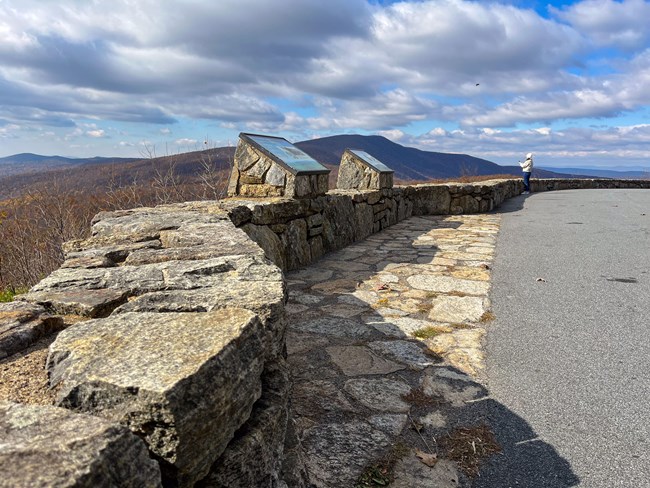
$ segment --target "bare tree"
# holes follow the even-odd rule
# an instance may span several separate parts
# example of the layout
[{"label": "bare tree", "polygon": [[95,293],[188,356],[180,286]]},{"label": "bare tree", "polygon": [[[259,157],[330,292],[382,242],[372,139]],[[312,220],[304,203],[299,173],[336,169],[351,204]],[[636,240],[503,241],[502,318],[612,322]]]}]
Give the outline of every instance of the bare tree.
[{"label": "bare tree", "polygon": [[141,150],[141,155],[148,159],[153,160],[157,163],[154,169],[154,176],[151,185],[154,190],[156,204],[166,204],[176,202],[182,200],[183,192],[181,187],[182,179],[177,171],[177,166],[178,162],[175,154],[171,154],[166,143],[165,146],[165,154],[164,158],[157,158],[155,145],[143,143]]},{"label": "bare tree", "polygon": [[216,149],[211,141],[206,137],[204,144],[205,148],[201,153],[199,178],[202,184],[202,194],[199,198],[206,199],[217,200],[225,197],[227,194],[228,183],[234,162],[233,158],[228,158],[226,167],[220,167],[216,157]]}]

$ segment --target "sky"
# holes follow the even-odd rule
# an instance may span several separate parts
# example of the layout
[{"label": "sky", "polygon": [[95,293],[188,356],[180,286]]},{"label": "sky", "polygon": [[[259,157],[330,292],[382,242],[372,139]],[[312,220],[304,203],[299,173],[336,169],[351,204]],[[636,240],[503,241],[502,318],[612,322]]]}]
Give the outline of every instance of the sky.
[{"label": "sky", "polygon": [[504,164],[514,164],[533,151],[538,166],[650,168],[650,0],[511,1],[245,0],[0,0],[0,157],[22,152],[75,157],[109,156],[138,157],[152,150],[161,155],[235,144],[240,131],[282,136],[293,142],[336,134],[378,134],[401,144],[433,151],[463,153]]}]

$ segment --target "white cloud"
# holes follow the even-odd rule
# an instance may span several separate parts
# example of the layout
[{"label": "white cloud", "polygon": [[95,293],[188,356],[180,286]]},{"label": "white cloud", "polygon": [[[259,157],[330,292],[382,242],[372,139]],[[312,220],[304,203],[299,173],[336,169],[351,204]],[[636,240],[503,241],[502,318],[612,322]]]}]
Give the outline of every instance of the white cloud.
[{"label": "white cloud", "polygon": [[396,129],[391,129],[393,130],[377,131],[377,134],[387,138],[395,142],[399,142],[407,138],[407,134],[400,130]]},{"label": "white cloud", "polygon": [[643,0],[624,0],[620,1],[608,0],[587,0],[559,8],[552,8],[553,13],[586,35],[595,43],[602,46],[613,46],[624,49],[632,50],[643,48],[650,39],[650,32],[647,25],[650,20],[650,2]]},{"label": "white cloud", "polygon": [[182,138],[174,141],[174,144],[178,146],[195,146],[199,143],[197,139],[186,138]]},{"label": "white cloud", "polygon": [[4,125],[0,125],[0,137],[6,138],[7,137],[14,136],[14,133],[21,129],[22,128],[18,125],[14,124],[8,124]]},{"label": "white cloud", "polygon": [[[548,89],[551,83],[569,85],[575,80],[558,71],[580,47],[580,38],[568,28],[525,11],[502,5],[445,0],[401,4],[372,8],[363,0],[284,0],[272,4],[263,0],[195,2],[189,6],[174,2],[163,5],[147,0],[135,4],[122,0],[105,4],[66,0],[54,4],[28,0],[6,0],[0,4],[0,18],[4,15],[12,21],[3,25],[4,38],[23,39],[23,53],[10,46],[0,47],[0,75],[14,92],[20,87],[24,102],[62,116],[90,113],[105,119],[168,123],[178,116],[280,125],[284,122],[277,109],[264,101],[265,96],[299,96],[304,92],[318,97],[352,101],[351,111],[364,103],[360,99],[375,103],[373,114],[365,118],[351,113],[337,113],[337,121],[328,125],[332,128],[367,122],[366,129],[386,127],[390,113],[395,113],[394,127],[422,118],[425,92],[475,97],[483,93],[514,93]],[[398,93],[411,100],[419,99],[412,114],[389,107]]]},{"label": "white cloud", "polygon": [[469,129],[462,131],[448,131],[436,129],[420,136],[411,137],[401,143],[415,146],[426,150],[457,153],[468,153],[467,148],[471,147],[473,156],[481,157],[501,164],[512,165],[527,152],[534,152],[540,166],[545,164],[571,166],[571,160],[584,166],[613,164],[617,161],[623,164],[633,164],[649,166],[648,157],[650,153],[650,125],[641,125],[599,128],[569,128],[561,130],[554,130],[549,128],[503,131],[486,131],[482,129]]},{"label": "white cloud", "polygon": [[[168,0],[89,2],[85,0],[0,0],[0,136],[25,137],[26,131],[47,128],[68,142],[89,135],[98,144],[109,135],[104,129],[83,125],[89,120],[110,122],[110,134],[120,134],[120,123],[129,124],[123,143],[156,134],[190,134],[182,124],[207,124],[219,128],[226,139],[241,129],[293,135],[295,139],[341,132],[378,132],[401,142],[417,140],[419,145],[443,144],[462,152],[485,150],[490,154],[516,151],[521,141],[568,140],[555,129],[557,121],[618,117],[650,106],[650,32],[645,25],[650,15],[648,0],[586,0],[551,10],[547,19],[532,10],[514,7],[521,2],[447,0],[403,1],[387,5],[369,0],[233,0],[180,2]],[[614,146],[624,132],[598,133],[594,140]],[[629,50],[625,57],[609,58],[611,52],[602,46]],[[437,128],[418,138],[409,135],[416,130],[426,131],[425,125]],[[525,131],[506,131],[523,123],[538,128]],[[10,132],[8,123],[23,129]],[[627,144],[643,144],[636,137]],[[158,128],[136,129],[158,123]],[[589,74],[595,66],[600,74]]]}]

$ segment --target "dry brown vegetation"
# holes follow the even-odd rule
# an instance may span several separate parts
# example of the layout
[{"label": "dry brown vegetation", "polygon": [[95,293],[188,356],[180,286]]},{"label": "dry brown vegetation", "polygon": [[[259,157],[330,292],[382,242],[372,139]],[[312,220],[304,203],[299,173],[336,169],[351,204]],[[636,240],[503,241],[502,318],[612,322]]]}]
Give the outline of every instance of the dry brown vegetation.
[{"label": "dry brown vegetation", "polygon": [[501,452],[501,448],[497,441],[493,431],[486,425],[479,425],[479,426],[463,428],[457,428],[450,432],[439,440],[438,445],[443,457],[456,462],[459,467],[468,477],[473,478],[479,475],[480,466],[486,459],[495,454]]},{"label": "dry brown vegetation", "polygon": [[22,289],[31,286],[60,266],[63,260],[62,243],[69,240],[83,238],[88,235],[92,218],[100,211],[124,209],[193,200],[219,199],[225,196],[232,157],[212,151],[202,151],[176,156],[169,156],[120,165],[111,164],[44,172],[29,179],[24,177],[10,188],[4,185],[5,198],[0,200],[0,291]]}]

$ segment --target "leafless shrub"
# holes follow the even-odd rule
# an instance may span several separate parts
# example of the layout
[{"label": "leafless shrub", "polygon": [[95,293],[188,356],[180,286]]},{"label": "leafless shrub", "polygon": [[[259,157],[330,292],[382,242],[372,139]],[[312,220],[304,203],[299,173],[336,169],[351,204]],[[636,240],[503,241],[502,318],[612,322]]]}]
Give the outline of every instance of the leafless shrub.
[{"label": "leafless shrub", "polygon": [[202,186],[202,195],[199,197],[203,199],[216,200],[223,198],[227,195],[227,188],[234,161],[229,157],[227,167],[220,166],[214,156],[215,149],[211,141],[206,138],[204,142],[205,149],[201,154],[199,162],[200,164],[199,178]]},{"label": "leafless shrub", "polygon": [[86,237],[89,233],[91,220],[96,213],[103,210],[113,210],[172,203],[191,200],[220,199],[226,195],[230,172],[233,164],[232,155],[224,159],[224,148],[213,148],[206,138],[205,147],[198,155],[170,155],[156,159],[156,149],[154,145],[143,144],[142,155],[150,159],[154,167],[143,165],[127,171],[116,165],[89,168],[89,181],[70,176],[34,185],[13,198],[0,201],[0,290],[30,287],[61,265],[63,259],[62,242]]}]

